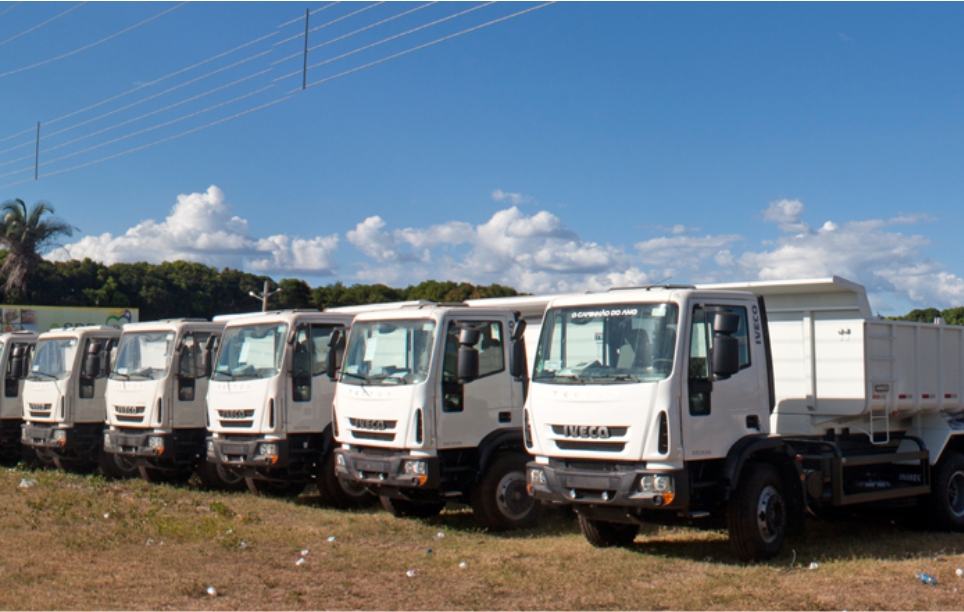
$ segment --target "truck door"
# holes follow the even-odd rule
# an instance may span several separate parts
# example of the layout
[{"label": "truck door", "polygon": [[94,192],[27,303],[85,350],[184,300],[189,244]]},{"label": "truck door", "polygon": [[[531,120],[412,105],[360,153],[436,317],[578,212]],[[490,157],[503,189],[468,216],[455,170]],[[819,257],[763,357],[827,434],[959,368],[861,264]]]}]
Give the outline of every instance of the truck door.
[{"label": "truck door", "polygon": [[[201,367],[201,353],[211,334],[207,332],[193,332],[185,335],[181,343],[181,349],[178,355],[178,367],[174,383],[174,408],[172,416],[172,427],[177,428],[204,428],[206,421],[206,395],[208,379]],[[216,345],[211,349],[216,353]]]},{"label": "truck door", "polygon": [[[692,305],[688,343],[686,347],[688,374],[682,399],[682,436],[685,460],[722,458],[737,439],[749,434],[758,433],[763,430],[762,416],[767,414],[766,402],[767,390],[760,384],[759,373],[765,366],[755,363],[748,338],[748,309],[745,303],[704,303]],[[713,322],[716,313],[728,312],[738,315],[740,321],[738,330],[732,336],[738,340],[740,349],[740,371],[726,378],[721,378],[712,374]]]},{"label": "truck door", "polygon": [[298,327],[296,331],[291,370],[289,374],[288,408],[287,431],[292,433],[301,432],[321,433],[330,422],[334,385],[326,376],[327,368],[328,340],[333,330],[337,328],[345,332],[343,327],[330,324],[312,324]]},{"label": "truck door", "polygon": [[92,353],[93,347],[99,347],[98,355],[100,367],[97,372],[83,372],[83,367],[79,379],[79,388],[77,406],[74,421],[79,423],[102,422],[106,416],[106,408],[105,395],[108,375],[111,369],[110,358],[112,351],[117,344],[117,338],[89,337],[82,345],[81,364],[87,355]]},{"label": "truck door", "polygon": [[[446,330],[439,405],[437,413],[437,439],[439,448],[476,447],[487,434],[499,428],[520,427],[519,418],[512,406],[512,385],[517,384],[509,375],[507,367],[507,326],[503,320],[463,319],[449,321]],[[481,338],[476,347],[479,351],[479,378],[467,383],[458,382],[457,359],[460,329],[464,325],[470,325],[480,330]]]}]

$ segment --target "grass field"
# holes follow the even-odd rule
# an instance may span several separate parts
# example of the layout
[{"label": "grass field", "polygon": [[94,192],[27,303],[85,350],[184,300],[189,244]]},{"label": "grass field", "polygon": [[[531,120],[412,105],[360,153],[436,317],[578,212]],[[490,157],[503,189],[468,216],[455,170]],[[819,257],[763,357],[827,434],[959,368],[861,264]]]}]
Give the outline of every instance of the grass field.
[{"label": "grass field", "polygon": [[[806,535],[787,544],[784,554],[767,564],[743,567],[731,558],[725,533],[684,528],[655,529],[640,536],[632,549],[596,550],[584,541],[572,516],[557,512],[539,529],[506,535],[489,534],[475,527],[469,510],[451,509],[429,521],[400,520],[379,510],[343,512],[322,508],[310,491],[294,502],[155,485],[139,481],[109,482],[100,478],[9,468],[0,471],[0,607],[7,609],[944,609],[964,610],[964,582],[954,571],[964,565],[964,535],[932,533],[897,527],[884,516],[809,523]],[[922,570],[937,576],[937,586],[920,585],[913,574]]]}]

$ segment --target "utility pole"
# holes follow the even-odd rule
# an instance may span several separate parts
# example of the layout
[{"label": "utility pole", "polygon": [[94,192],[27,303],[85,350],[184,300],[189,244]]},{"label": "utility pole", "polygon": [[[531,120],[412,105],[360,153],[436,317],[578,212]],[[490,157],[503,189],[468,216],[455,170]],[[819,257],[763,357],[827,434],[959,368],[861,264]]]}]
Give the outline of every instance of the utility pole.
[{"label": "utility pole", "polygon": [[267,312],[268,299],[272,296],[283,291],[280,287],[274,291],[269,291],[269,281],[265,280],[263,291],[260,295],[254,291],[249,291],[249,296],[262,300],[262,312]]}]

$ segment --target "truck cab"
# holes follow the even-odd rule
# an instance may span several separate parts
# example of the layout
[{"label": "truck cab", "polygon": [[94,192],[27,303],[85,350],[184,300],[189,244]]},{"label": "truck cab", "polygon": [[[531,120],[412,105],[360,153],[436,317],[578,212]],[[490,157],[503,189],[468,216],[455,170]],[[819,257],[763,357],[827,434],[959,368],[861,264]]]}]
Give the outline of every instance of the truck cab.
[{"label": "truck cab", "polygon": [[373,499],[364,489],[347,487],[335,479],[329,456],[333,444],[330,423],[334,385],[326,376],[329,338],[335,330],[344,333],[351,324],[354,315],[350,313],[333,313],[308,310],[289,310],[226,317],[223,337],[217,351],[207,395],[208,432],[207,460],[242,474],[250,491],[278,496],[297,496],[315,478],[322,496],[330,505],[345,506],[365,503]]},{"label": "truck cab", "polygon": [[205,401],[210,378],[211,358],[223,331],[224,323],[193,319],[174,319],[126,325],[121,335],[107,384],[106,403],[108,429],[104,436],[104,450],[120,469],[135,470],[148,481],[185,481],[196,471],[207,486],[225,489],[244,487],[243,477],[226,468],[208,465],[206,459],[207,412]]},{"label": "truck cab", "polygon": [[0,372],[3,372],[3,391],[0,395],[0,456],[8,460],[21,459],[23,450],[21,444],[23,417],[23,390],[27,364],[29,364],[38,336],[34,331],[18,331],[0,334]]},{"label": "truck cab", "polygon": [[539,507],[525,490],[526,453],[523,445],[522,408],[527,390],[525,333],[527,317],[537,327],[548,298],[499,298],[464,304],[428,304],[358,315],[353,323],[346,347],[334,404],[335,468],[339,477],[364,486],[380,497],[384,507],[395,515],[424,517],[438,514],[449,500],[472,504],[477,520],[492,530],[531,526],[539,516]]},{"label": "truck cab", "polygon": [[120,338],[121,331],[107,326],[90,326],[49,331],[39,336],[23,389],[23,408],[22,445],[32,449],[41,462],[55,464],[59,469],[85,471],[94,470],[99,464],[108,475],[123,476],[112,462],[102,462],[102,446],[106,418],[105,399],[111,352]]}]

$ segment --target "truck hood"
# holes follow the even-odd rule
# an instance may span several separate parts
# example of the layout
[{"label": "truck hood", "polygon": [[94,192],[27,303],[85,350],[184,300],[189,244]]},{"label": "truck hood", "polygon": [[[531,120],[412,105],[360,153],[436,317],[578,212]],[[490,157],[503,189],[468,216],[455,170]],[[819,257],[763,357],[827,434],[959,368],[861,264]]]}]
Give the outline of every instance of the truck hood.
[{"label": "truck hood", "polygon": [[48,422],[58,422],[63,421],[60,416],[61,399],[69,386],[69,379],[62,380],[26,380],[24,385],[23,394],[24,420]]},{"label": "truck hood", "polygon": [[665,386],[665,381],[603,385],[556,385],[540,383],[531,384],[526,404],[533,437],[531,454],[552,457],[639,461],[647,456],[655,431],[655,405],[661,386]]},{"label": "truck hood", "polygon": [[[220,381],[212,380],[209,384],[206,398],[209,422],[208,427],[209,431],[218,433],[257,434],[262,432],[266,407],[273,396],[271,392],[275,387],[273,378],[235,381]],[[281,406],[277,406],[279,416]]]},{"label": "truck hood", "polygon": [[[337,418],[337,441],[345,444],[399,448],[422,447],[414,441],[415,408],[420,407],[425,412],[431,412],[431,404],[425,400],[426,383],[411,385],[386,386],[374,385],[357,385],[338,383],[335,396],[335,414]],[[423,427],[429,432],[428,423],[424,420],[429,416],[423,414]],[[427,441],[427,436],[423,436],[423,443]]]},{"label": "truck hood", "polygon": [[154,380],[128,380],[108,379],[106,394],[106,404],[108,423],[113,426],[139,426],[151,420],[151,416],[163,389],[164,379]]}]

